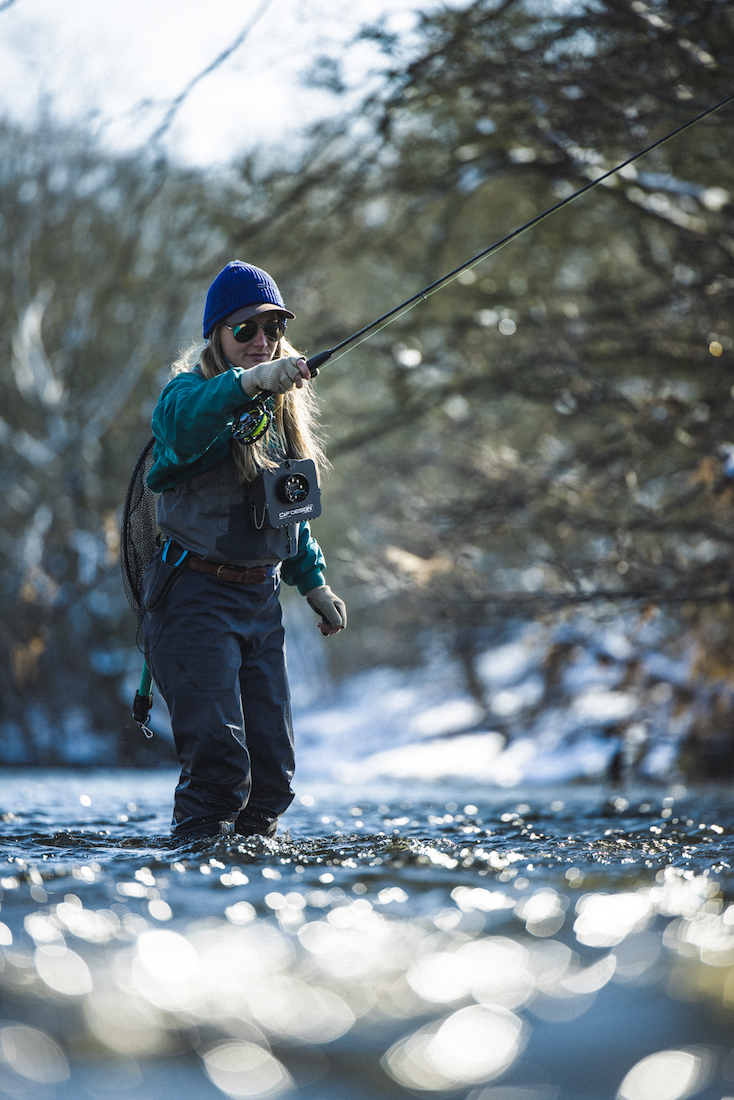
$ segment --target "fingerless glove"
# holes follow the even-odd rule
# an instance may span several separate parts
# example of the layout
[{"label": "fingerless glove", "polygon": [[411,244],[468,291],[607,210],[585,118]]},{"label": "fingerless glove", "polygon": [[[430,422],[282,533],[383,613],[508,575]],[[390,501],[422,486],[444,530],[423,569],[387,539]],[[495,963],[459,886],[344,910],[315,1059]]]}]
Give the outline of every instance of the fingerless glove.
[{"label": "fingerless glove", "polygon": [[248,397],[255,398],[262,390],[280,394],[285,393],[290,390],[298,378],[303,376],[298,366],[298,362],[301,357],[293,356],[273,360],[245,370],[240,378],[242,389]]}]

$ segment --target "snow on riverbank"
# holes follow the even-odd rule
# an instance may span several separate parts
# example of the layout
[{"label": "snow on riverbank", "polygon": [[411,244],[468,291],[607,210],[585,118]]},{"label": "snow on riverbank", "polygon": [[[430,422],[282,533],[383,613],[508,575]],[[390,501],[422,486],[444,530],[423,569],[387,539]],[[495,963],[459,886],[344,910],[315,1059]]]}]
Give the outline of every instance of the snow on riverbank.
[{"label": "snow on riverbank", "polygon": [[298,660],[294,661],[294,701],[300,777],[323,775],[348,783],[369,779],[476,780],[501,787],[599,779],[624,773],[665,781],[674,777],[681,744],[692,728],[702,698],[691,690],[691,657],[671,659],[653,647],[660,642],[661,627],[634,617],[603,626],[585,614],[559,626],[523,625],[512,640],[481,653],[476,660],[476,675],[484,690],[484,699],[474,698],[466,690],[460,668],[445,654],[437,653],[419,670],[374,669],[349,678],[327,692],[318,672],[304,678]]}]

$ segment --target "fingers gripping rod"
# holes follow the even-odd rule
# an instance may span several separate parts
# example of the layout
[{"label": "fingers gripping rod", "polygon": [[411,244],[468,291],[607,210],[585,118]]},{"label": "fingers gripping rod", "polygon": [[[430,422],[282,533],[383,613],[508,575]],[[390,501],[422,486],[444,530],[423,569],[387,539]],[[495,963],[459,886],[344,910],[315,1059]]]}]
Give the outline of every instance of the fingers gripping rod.
[{"label": "fingers gripping rod", "polygon": [[734,100],[734,93],[675,129],[566,197],[474,256],[347,338],[329,350],[321,352],[309,359],[307,364],[312,377],[316,376],[320,367],[335,356],[339,359],[352,345],[357,346],[412,309],[417,304],[453,281],[463,272],[470,269],[560,209],[568,205],[586,192],[596,187],[621,170]]}]

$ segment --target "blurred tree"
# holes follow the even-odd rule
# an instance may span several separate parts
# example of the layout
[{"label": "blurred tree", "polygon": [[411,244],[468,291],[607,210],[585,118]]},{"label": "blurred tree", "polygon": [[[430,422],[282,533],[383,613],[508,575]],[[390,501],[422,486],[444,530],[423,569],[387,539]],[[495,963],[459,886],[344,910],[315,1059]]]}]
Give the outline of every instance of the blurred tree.
[{"label": "blurred tree", "polygon": [[[128,716],[142,660],[134,646],[134,619],[124,599],[118,565],[120,509],[135,461],[150,433],[150,413],[178,350],[200,337],[202,301],[211,278],[237,251],[268,266],[281,281],[290,270],[282,241],[273,243],[268,213],[284,202],[290,211],[313,189],[318,173],[305,157],[301,174],[280,182],[255,176],[252,157],[234,175],[185,170],[166,162],[158,149],[117,157],[101,149],[86,131],[64,128],[47,119],[32,131],[0,122],[0,300],[3,308],[0,323],[0,446],[5,488],[0,503],[0,575],[4,600],[0,628],[0,761],[27,764],[132,762],[172,756],[165,741],[146,742]],[[312,156],[318,158],[322,142],[315,141]]]},{"label": "blurred tree", "polygon": [[[731,558],[734,485],[733,176],[731,157],[734,111],[730,105],[546,221],[322,374],[338,467],[334,480],[335,514],[344,531],[341,558],[376,626],[375,657],[416,655],[421,638],[442,620],[477,692],[473,660],[498,621],[592,603],[619,608],[627,597],[675,610],[671,635],[698,647],[695,675],[731,681]],[[332,221],[312,228],[301,218],[301,241],[320,277],[309,284],[316,296],[314,320],[326,346],[417,290],[575,189],[731,93],[734,70],[734,11],[727,3],[623,0],[568,4],[480,1],[422,17],[417,48],[404,58],[401,42],[377,26],[363,33],[381,44],[392,66],[385,88],[363,105],[349,146],[347,130],[333,141],[343,163],[331,165],[330,194],[321,192]],[[731,705],[718,700],[716,727],[732,730]]]},{"label": "blurred tree", "polygon": [[0,635],[0,753],[7,762],[115,761],[121,712],[117,686],[130,661],[129,613],[119,589],[117,514],[132,458],[148,434],[141,404],[141,381],[169,360],[199,267],[211,260],[221,242],[201,233],[202,186],[190,173],[172,173],[144,156],[112,158],[91,147],[87,134],[60,130],[48,122],[32,134],[6,123],[0,129],[3,168],[0,177],[2,253],[0,291],[3,306],[0,443],[5,483],[0,508],[3,535],[0,552],[4,605]]},{"label": "blurred tree", "polygon": [[[148,433],[149,411],[178,346],[197,336],[203,293],[220,264],[237,255],[271,269],[298,313],[292,337],[312,354],[334,343],[630,154],[730,93],[734,64],[734,18],[729,4],[708,0],[691,7],[675,0],[597,0],[593,3],[475,2],[424,16],[409,48],[378,26],[363,32],[383,47],[390,68],[383,86],[352,117],[313,129],[302,151],[258,149],[218,176],[179,169],[145,154],[113,158],[79,135],[47,125],[34,134],[0,127],[2,349],[0,446],[5,470],[0,557],[5,609],[0,630],[1,685],[0,756],[7,761],[112,760],[114,734],[128,711],[130,680],[140,668],[115,564],[117,519],[129,471]],[[688,755],[705,771],[707,751],[731,730],[731,558],[734,460],[733,216],[732,107],[728,107],[568,207],[322,372],[318,383],[334,464],[317,533],[327,547],[334,586],[347,583],[356,609],[343,644],[328,651],[337,671],[375,661],[417,662],[438,629],[463,665],[470,692],[487,703],[476,654],[509,623],[583,606],[663,608],[669,645],[697,646]],[[549,652],[535,709],[559,700],[570,645]],[[322,71],[336,94],[348,84],[334,58]],[[523,724],[494,716],[491,721],[512,736]],[[628,680],[646,687],[632,657]]]}]

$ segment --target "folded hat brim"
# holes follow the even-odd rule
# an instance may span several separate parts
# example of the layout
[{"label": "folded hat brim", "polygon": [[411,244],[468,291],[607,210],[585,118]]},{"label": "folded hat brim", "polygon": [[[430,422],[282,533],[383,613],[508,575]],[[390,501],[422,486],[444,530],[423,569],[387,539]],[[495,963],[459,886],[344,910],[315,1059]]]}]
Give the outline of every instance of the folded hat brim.
[{"label": "folded hat brim", "polygon": [[237,324],[260,314],[268,312],[276,312],[284,316],[289,319],[294,319],[296,315],[282,306],[272,303],[263,302],[255,304],[251,304],[243,306],[226,317],[225,324]]}]

